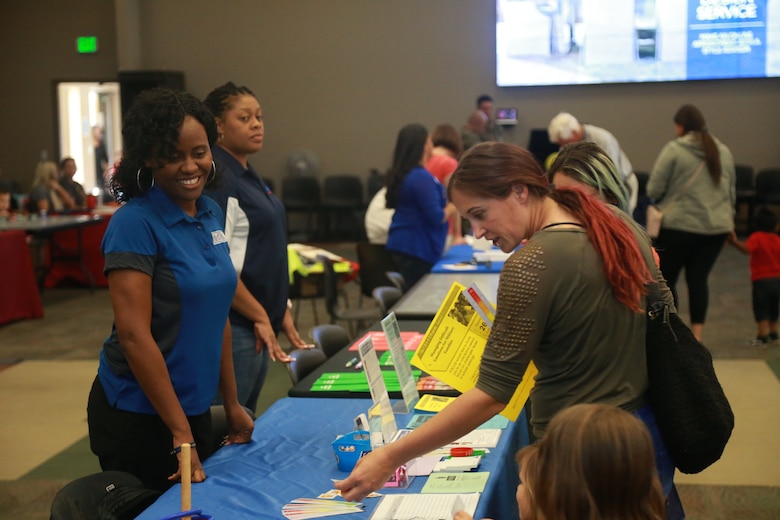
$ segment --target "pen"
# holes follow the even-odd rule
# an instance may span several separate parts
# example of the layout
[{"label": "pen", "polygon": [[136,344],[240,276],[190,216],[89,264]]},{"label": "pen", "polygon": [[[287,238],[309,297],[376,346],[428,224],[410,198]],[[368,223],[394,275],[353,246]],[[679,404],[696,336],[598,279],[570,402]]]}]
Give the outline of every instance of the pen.
[{"label": "pen", "polygon": [[359,370],[362,369],[363,364],[362,361],[359,361],[358,363],[354,365],[355,370]]},{"label": "pen", "polygon": [[350,368],[351,367],[357,362],[358,362],[358,358],[357,357],[353,357],[352,359],[348,361],[345,365],[346,368]]}]

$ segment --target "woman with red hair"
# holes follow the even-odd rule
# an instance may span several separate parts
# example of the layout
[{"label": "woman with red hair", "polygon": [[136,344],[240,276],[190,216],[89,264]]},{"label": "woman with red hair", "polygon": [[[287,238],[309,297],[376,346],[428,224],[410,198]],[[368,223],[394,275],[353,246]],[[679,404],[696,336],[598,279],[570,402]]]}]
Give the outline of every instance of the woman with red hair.
[{"label": "woman with red hair", "polygon": [[[509,143],[485,142],[467,151],[448,184],[449,196],[462,216],[470,221],[475,237],[488,239],[505,252],[515,251],[505,263],[499,282],[496,317],[482,357],[477,384],[425,424],[412,433],[367,455],[347,479],[337,484],[346,500],[358,499],[382,485],[397,466],[459,438],[502,410],[507,405],[531,360],[539,370],[531,397],[531,423],[535,436],[541,439],[551,418],[561,410],[579,403],[601,403],[619,407],[642,418],[653,435],[661,480],[666,494],[673,495],[674,466],[662,441],[647,401],[648,381],[645,350],[646,312],[646,284],[657,279],[662,297],[671,304],[672,298],[655,264],[649,238],[629,217],[576,187],[553,189],[533,156],[523,148]],[[671,518],[683,518],[682,509]]]}]

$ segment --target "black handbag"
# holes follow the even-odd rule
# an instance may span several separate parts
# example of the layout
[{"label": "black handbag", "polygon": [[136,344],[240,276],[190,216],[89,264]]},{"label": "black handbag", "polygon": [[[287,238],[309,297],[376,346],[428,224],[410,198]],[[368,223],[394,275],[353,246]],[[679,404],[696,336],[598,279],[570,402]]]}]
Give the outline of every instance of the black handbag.
[{"label": "black handbag", "polygon": [[734,428],[734,415],[713,368],[712,357],[707,348],[696,339],[691,331],[676,313],[670,312],[669,305],[661,299],[657,284],[649,284],[647,313],[646,352],[649,383],[649,398],[659,429],[676,467],[683,473],[699,473],[720,458]]}]

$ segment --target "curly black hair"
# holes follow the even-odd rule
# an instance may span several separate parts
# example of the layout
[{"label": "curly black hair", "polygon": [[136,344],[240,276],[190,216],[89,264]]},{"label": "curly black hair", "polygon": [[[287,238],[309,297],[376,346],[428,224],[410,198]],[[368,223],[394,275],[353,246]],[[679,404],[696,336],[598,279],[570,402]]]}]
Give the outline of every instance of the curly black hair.
[{"label": "curly black hair", "polygon": [[207,96],[204,101],[207,107],[211,110],[215,117],[220,118],[229,107],[231,98],[235,96],[248,95],[258,98],[247,86],[237,86],[232,82],[228,82],[211,91]]},{"label": "curly black hair", "polygon": [[[191,116],[204,126],[210,147],[217,140],[217,129],[214,116],[207,106],[191,94],[164,88],[158,87],[141,92],[134,101],[124,120],[123,127],[123,150],[122,159],[110,181],[110,188],[119,203],[126,202],[133,198],[144,194],[147,186],[151,185],[151,170],[144,164],[150,159],[162,164],[174,157],[182,125],[186,116]],[[211,185],[216,179],[212,179],[207,186]]]}]

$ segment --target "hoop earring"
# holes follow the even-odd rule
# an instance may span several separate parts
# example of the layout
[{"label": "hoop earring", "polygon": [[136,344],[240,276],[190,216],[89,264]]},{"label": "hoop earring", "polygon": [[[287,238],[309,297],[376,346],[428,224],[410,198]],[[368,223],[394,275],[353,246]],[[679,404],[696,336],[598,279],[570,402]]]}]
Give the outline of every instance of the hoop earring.
[{"label": "hoop earring", "polygon": [[210,172],[209,176],[207,179],[207,184],[212,182],[215,180],[216,176],[216,166],[214,161],[212,159],[212,168]]},{"label": "hoop earring", "polygon": [[145,190],[142,186],[140,180],[140,176],[143,169],[143,167],[139,167],[136,178],[137,182],[137,186],[142,193],[143,193],[152,188],[155,184],[153,174],[151,177],[151,183]]}]

